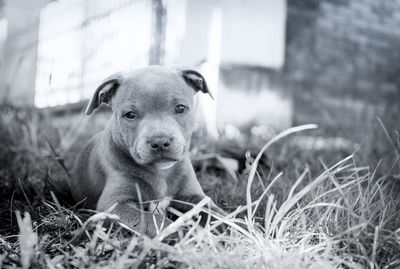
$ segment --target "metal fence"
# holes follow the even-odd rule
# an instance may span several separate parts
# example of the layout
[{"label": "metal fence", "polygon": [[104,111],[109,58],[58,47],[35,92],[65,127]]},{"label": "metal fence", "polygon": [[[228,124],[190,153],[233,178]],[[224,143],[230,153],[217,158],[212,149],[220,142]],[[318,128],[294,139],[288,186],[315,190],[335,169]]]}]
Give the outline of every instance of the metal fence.
[{"label": "metal fence", "polygon": [[[149,62],[156,63],[162,54],[160,50],[162,43],[159,35],[164,30],[157,28],[160,24],[160,5],[160,1],[142,0],[62,0],[51,3],[42,9],[40,17],[35,103],[39,107],[62,105],[68,103],[76,102],[90,97],[97,83],[112,73],[122,70],[129,71],[149,64]],[[158,34],[157,47],[152,46],[154,33]]]}]

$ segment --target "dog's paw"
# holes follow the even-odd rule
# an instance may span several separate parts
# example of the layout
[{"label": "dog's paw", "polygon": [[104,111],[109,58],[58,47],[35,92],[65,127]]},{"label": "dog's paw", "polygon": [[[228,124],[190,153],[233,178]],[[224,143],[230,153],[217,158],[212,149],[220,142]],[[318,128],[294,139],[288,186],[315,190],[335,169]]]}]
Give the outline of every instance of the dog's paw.
[{"label": "dog's paw", "polygon": [[154,214],[152,219],[147,219],[147,220],[145,224],[146,225],[145,230],[145,234],[150,237],[153,238],[158,235],[158,234],[172,223],[174,222],[168,218],[164,215],[162,215]]}]

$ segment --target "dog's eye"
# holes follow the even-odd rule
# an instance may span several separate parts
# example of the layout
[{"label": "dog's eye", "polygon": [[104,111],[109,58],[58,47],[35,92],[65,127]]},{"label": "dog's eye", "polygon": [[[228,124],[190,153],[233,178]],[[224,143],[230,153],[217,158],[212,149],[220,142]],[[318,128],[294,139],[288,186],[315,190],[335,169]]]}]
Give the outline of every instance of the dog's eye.
[{"label": "dog's eye", "polygon": [[127,111],[124,115],[123,113],[123,117],[127,118],[128,119],[135,119],[137,118],[137,114],[135,112],[131,111],[128,112]]},{"label": "dog's eye", "polygon": [[175,113],[177,114],[181,114],[185,112],[187,111],[185,110],[189,109],[184,105],[180,105],[182,104],[178,105],[175,107]]}]

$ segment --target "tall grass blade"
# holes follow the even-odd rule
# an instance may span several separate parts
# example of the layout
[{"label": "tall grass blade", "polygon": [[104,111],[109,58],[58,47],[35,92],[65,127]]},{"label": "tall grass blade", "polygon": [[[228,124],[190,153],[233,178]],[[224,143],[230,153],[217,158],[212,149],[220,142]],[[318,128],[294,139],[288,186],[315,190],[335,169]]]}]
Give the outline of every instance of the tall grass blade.
[{"label": "tall grass blade", "polygon": [[318,126],[314,124],[307,124],[309,125],[304,125],[291,128],[288,129],[282,132],[273,138],[263,146],[254,160],[253,164],[252,164],[248,179],[248,181],[246,191],[247,210],[248,216],[248,220],[250,221],[252,217],[252,210],[251,205],[252,201],[251,196],[251,186],[255,175],[257,170],[258,164],[261,158],[264,153],[272,144],[281,139],[291,134],[307,130],[316,129]]},{"label": "tall grass blade", "polygon": [[22,268],[26,269],[30,268],[32,259],[34,258],[34,256],[38,242],[38,235],[33,230],[30,214],[26,211],[24,217],[21,217],[20,211],[16,211],[16,216],[20,232],[18,238],[20,248],[21,260]]}]

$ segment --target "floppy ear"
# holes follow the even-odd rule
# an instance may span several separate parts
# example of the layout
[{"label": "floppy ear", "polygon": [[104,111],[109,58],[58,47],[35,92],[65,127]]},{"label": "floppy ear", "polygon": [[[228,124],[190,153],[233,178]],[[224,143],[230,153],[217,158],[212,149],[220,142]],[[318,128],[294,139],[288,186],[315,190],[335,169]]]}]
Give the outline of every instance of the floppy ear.
[{"label": "floppy ear", "polygon": [[181,68],[179,70],[186,83],[191,87],[197,92],[200,91],[204,93],[208,93],[213,100],[214,98],[211,92],[208,87],[206,82],[204,78],[200,73],[196,71],[191,69]]},{"label": "floppy ear", "polygon": [[93,110],[99,108],[102,103],[104,103],[109,106],[111,105],[111,100],[115,93],[118,88],[122,82],[123,78],[121,74],[117,73],[109,77],[105,80],[101,84],[96,90],[86,109],[86,114],[88,115],[92,114]]}]

